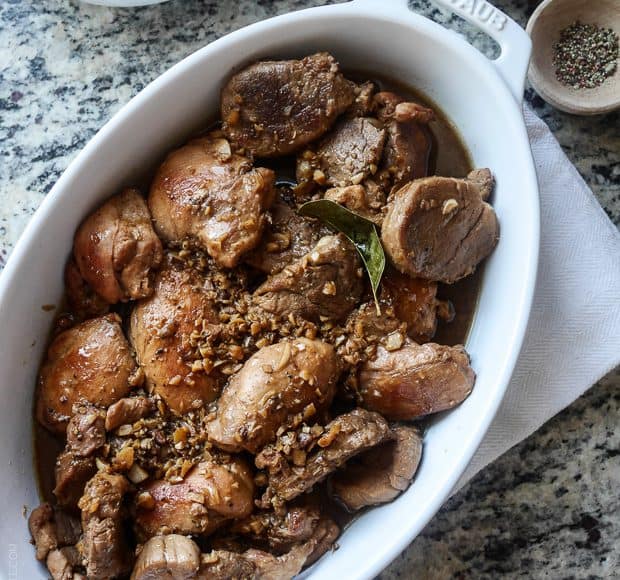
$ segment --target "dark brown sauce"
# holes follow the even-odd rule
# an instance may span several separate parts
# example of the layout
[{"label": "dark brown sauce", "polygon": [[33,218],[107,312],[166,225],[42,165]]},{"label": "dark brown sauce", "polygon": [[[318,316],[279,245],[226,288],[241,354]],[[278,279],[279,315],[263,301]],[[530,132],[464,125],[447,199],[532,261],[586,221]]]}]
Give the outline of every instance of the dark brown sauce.
[{"label": "dark brown sauce", "polygon": [[[449,177],[463,177],[473,169],[471,158],[457,130],[438,105],[420,92],[400,82],[388,79],[378,75],[347,71],[347,76],[357,81],[373,80],[381,90],[390,90],[430,107],[435,111],[436,119],[430,124],[433,140],[433,148],[429,162],[429,175],[439,175]],[[438,294],[441,299],[450,299],[455,309],[455,318],[451,323],[439,322],[434,341],[444,344],[457,344],[465,342],[476,307],[482,276],[482,266],[474,274],[453,285],[440,284]],[[64,447],[63,440],[55,437],[38,424],[35,418],[33,422],[34,457],[40,495],[43,500],[53,502],[54,474],[55,459]],[[323,484],[312,495],[320,502],[325,513],[329,514],[343,529],[367,510],[351,514],[330,499]],[[261,159],[261,165],[267,165],[277,171],[279,183],[295,184],[295,158],[289,157],[265,163]],[[139,184],[146,190],[155,170],[148,170]],[[422,421],[419,427],[424,428],[428,421]],[[213,128],[216,123],[208,123],[206,127]]]},{"label": "dark brown sauce", "polygon": [[57,456],[61,453],[64,448],[64,441],[60,438],[55,437],[39,424],[35,418],[34,423],[34,457],[38,479],[38,486],[41,499],[48,502],[54,502],[54,496],[52,492],[55,486],[55,464]]}]

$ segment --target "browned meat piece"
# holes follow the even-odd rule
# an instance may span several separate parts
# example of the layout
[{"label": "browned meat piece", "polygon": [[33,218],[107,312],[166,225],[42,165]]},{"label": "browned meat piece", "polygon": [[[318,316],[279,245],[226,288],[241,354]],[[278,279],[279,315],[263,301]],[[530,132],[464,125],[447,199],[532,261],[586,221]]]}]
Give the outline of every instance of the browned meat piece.
[{"label": "browned meat piece", "polygon": [[470,172],[467,177],[468,179],[477,185],[481,196],[483,200],[487,201],[493,192],[495,184],[495,179],[489,168],[482,168],[480,169],[476,169]]},{"label": "browned meat piece", "polygon": [[261,550],[251,549],[241,553],[230,552],[223,550],[214,550],[207,554],[203,554],[200,574],[198,578],[202,580],[228,580],[232,578],[246,580],[290,580],[300,572],[304,566],[312,563],[331,548],[339,532],[338,526],[330,520],[325,520],[319,525],[310,539],[294,546],[285,554],[277,556]]},{"label": "browned meat piece", "polygon": [[54,521],[54,512],[52,506],[48,503],[44,503],[33,510],[29,517],[28,522],[30,532],[36,547],[36,558],[39,560],[45,560],[49,552],[57,548],[58,544],[56,528]]},{"label": "browned meat piece", "polygon": [[36,558],[39,560],[45,560],[50,552],[59,548],[76,544],[78,542],[81,532],[80,524],[78,520],[59,510],[55,511],[50,504],[44,503],[33,510],[29,517],[28,521],[29,529],[36,547]]},{"label": "browned meat piece", "polygon": [[246,260],[250,265],[268,274],[277,273],[292,262],[301,258],[313,248],[322,236],[327,234],[328,230],[316,220],[301,216],[283,201],[278,201],[270,208],[271,223],[257,248],[250,253]]},{"label": "browned meat piece", "polygon": [[360,268],[361,263],[354,246],[342,235],[323,236],[309,253],[266,280],[254,293],[254,303],[271,314],[285,317],[292,313],[313,322],[325,317],[336,321],[343,320],[360,300],[363,287]]},{"label": "browned meat piece", "polygon": [[291,579],[299,573],[303,567],[308,557],[308,549],[304,546],[299,547],[295,547],[288,553],[282,556],[276,557],[269,553],[258,550],[248,550],[244,555],[246,560],[252,562],[256,568],[256,578],[274,580],[274,579],[285,580]]},{"label": "browned meat piece", "polygon": [[99,472],[87,483],[84,494],[78,504],[82,514],[82,526],[84,535],[82,542],[82,552],[85,563],[87,578],[94,580],[105,580],[117,578],[128,573],[131,568],[131,555],[128,550],[128,542],[123,529],[123,499],[129,488],[129,482],[122,476]]},{"label": "browned meat piece", "polygon": [[[308,446],[308,451],[292,446],[295,452],[288,456],[286,452],[289,446],[276,443],[268,445],[256,456],[255,462],[258,469],[266,469],[268,473],[268,486],[260,502],[260,507],[267,508],[272,505],[277,506],[296,497],[309,490],[317,483],[321,481],[351,458],[391,438],[392,434],[387,422],[377,413],[369,412],[363,409],[356,409],[348,413],[338,416],[325,426],[325,431],[316,441],[316,447]],[[300,455],[299,451],[305,452],[306,456]]]},{"label": "browned meat piece", "polygon": [[200,549],[193,540],[184,536],[175,534],[152,537],[141,547],[130,580],[190,580],[196,578],[200,567],[201,557]]},{"label": "browned meat piece", "polygon": [[206,425],[210,440],[217,446],[229,451],[247,450],[254,453],[274,438],[279,428],[308,418],[328,408],[333,398],[340,368],[334,349],[330,344],[317,340],[300,338],[281,342],[261,349],[250,358],[226,386],[218,402],[217,417]]},{"label": "browned meat piece", "polygon": [[75,404],[73,411],[73,415],[68,424],[66,433],[67,439],[67,449],[72,452],[75,456],[82,457],[88,457],[105,444],[106,439],[105,426],[105,412],[102,411],[91,405],[85,404]]},{"label": "browned meat piece", "polygon": [[55,507],[54,516],[54,520],[56,527],[56,531],[58,542],[58,547],[73,546],[79,542],[82,532],[81,523],[78,518],[71,514],[67,513],[61,509]]},{"label": "browned meat piece", "polygon": [[384,301],[392,306],[396,317],[407,324],[407,335],[416,342],[421,343],[430,341],[435,334],[438,316],[450,312],[450,304],[436,299],[437,289],[437,283],[404,275],[391,268],[385,272],[381,286],[381,297]]},{"label": "browned meat piece", "polygon": [[105,418],[105,431],[112,431],[125,424],[132,424],[140,419],[149,415],[155,410],[155,403],[152,399],[142,396],[137,397],[130,397],[121,399],[108,408]]},{"label": "browned meat piece", "polygon": [[392,344],[397,340],[400,347],[403,343],[406,336],[406,329],[405,324],[396,317],[391,306],[383,301],[381,303],[381,312],[377,313],[375,302],[366,302],[352,312],[347,321],[346,328],[356,338],[364,339],[368,342],[373,343],[379,341],[383,342],[387,340]]},{"label": "browned meat piece", "polygon": [[76,508],[79,500],[83,493],[85,485],[93,476],[97,470],[94,457],[82,457],[76,456],[73,452],[65,450],[59,454],[56,460],[55,471],[55,487],[53,492],[59,505],[68,508]]},{"label": "browned meat piece", "polygon": [[224,122],[223,130],[234,143],[259,157],[273,157],[292,153],[324,134],[333,124],[337,116],[347,109],[354,99],[354,84],[345,79],[339,71],[337,62],[328,53],[318,53],[299,60],[258,62],[235,74],[223,88],[221,98],[221,116]]},{"label": "browned meat piece", "polygon": [[315,562],[329,550],[335,546],[335,542],[340,534],[340,528],[335,522],[328,518],[324,518],[319,523],[313,537],[315,543],[313,551],[308,556],[304,564],[305,566],[309,566]]},{"label": "browned meat piece", "polygon": [[154,232],[146,202],[136,189],[127,189],[120,194],[111,198],[85,219],[75,234],[73,251],[76,263],[83,278],[95,292],[111,304],[123,301],[138,299],[149,295],[152,291],[152,272],[159,267],[163,255],[161,242]]},{"label": "browned meat piece", "polygon": [[256,565],[242,553],[238,553],[224,550],[213,550],[207,554],[202,554],[200,574],[196,577],[199,580],[258,580],[260,577]]},{"label": "browned meat piece", "polygon": [[408,181],[427,176],[428,166],[432,145],[432,136],[426,124],[434,119],[434,112],[430,109],[416,103],[406,102],[399,96],[390,92],[379,92],[374,98],[377,115],[385,124],[387,131],[387,136],[382,163],[380,169],[379,180],[387,191],[395,189],[403,185]]},{"label": "browned meat piece", "polygon": [[204,460],[191,469],[181,483],[174,483],[164,480],[157,480],[145,486],[143,490],[153,500],[139,502],[136,514],[136,524],[142,537],[147,538],[161,533],[202,534],[212,533],[224,520],[247,517],[252,511],[254,487],[253,474],[247,463],[242,458],[224,455],[218,456],[214,455]]},{"label": "browned meat piece", "polygon": [[380,226],[383,220],[382,209],[385,203],[385,196],[380,188],[371,186],[367,187],[363,185],[351,185],[344,187],[337,187],[328,189],[324,194],[324,198],[339,203],[355,213],[362,216]]},{"label": "browned meat piece", "polygon": [[287,506],[286,512],[279,514],[274,511],[265,511],[256,513],[232,527],[231,532],[240,534],[251,541],[252,545],[277,555],[283,554],[300,543],[310,541],[314,538],[322,538],[317,544],[315,549],[307,558],[304,566],[309,566],[327,551],[333,544],[341,531],[335,522],[328,518],[322,517],[317,507],[305,506]]},{"label": "browned meat piece", "polygon": [[59,433],[64,433],[72,412],[73,405],[83,400],[101,407],[106,407],[128,394],[131,388],[141,383],[142,376],[132,356],[131,350],[121,328],[121,318],[115,314],[111,314],[86,321],[59,334],[53,341],[48,350],[47,358],[40,371],[37,401],[37,417],[41,424],[50,430]]},{"label": "browned meat piece", "polygon": [[386,134],[380,122],[372,118],[354,118],[340,121],[328,135],[322,141],[317,148],[318,168],[319,172],[315,179],[319,178],[322,184],[341,187],[360,184],[367,177],[376,172],[381,160]]},{"label": "browned meat piece", "polygon": [[151,185],[148,202],[153,218],[156,231],[165,242],[176,242],[189,238],[202,246],[219,265],[229,268],[236,266],[243,255],[258,244],[266,222],[266,211],[273,201],[274,193],[274,171],[263,168],[253,168],[250,159],[233,152],[228,141],[217,133],[211,133],[207,136],[196,139],[170,154],[158,170]]},{"label": "browned meat piece", "polygon": [[73,257],[67,263],[65,270],[64,277],[66,296],[69,310],[81,320],[83,320],[103,315],[109,311],[109,304],[91,288],[81,275]]},{"label": "browned meat piece", "polygon": [[376,94],[374,98],[374,109],[379,119],[385,124],[387,135],[383,158],[377,178],[384,189],[393,191],[411,180],[427,176],[430,155],[432,147],[432,135],[427,125],[434,119],[434,112],[430,109],[416,103],[406,101],[394,93],[384,91]]},{"label": "browned meat piece", "polygon": [[145,374],[147,388],[162,397],[168,406],[175,412],[181,414],[212,401],[217,397],[224,382],[224,377],[216,371],[207,375],[203,367],[198,368],[192,364],[202,358],[191,338],[192,333],[202,333],[206,327],[219,323],[217,313],[206,295],[206,280],[197,270],[174,265],[168,258],[155,279],[154,295],[139,302],[131,313],[129,335],[138,360]]},{"label": "browned meat piece", "polygon": [[387,137],[381,169],[381,176],[386,188],[391,188],[392,192],[411,180],[425,177],[428,173],[428,168],[432,144],[432,136],[427,126],[414,121],[404,122],[393,121],[387,125]]},{"label": "browned meat piece", "polygon": [[430,280],[452,283],[472,273],[479,262],[491,253],[498,241],[499,229],[497,218],[491,206],[482,200],[478,182],[467,179],[459,179],[440,177],[431,177],[411,182],[399,190],[389,203],[382,229],[382,239],[385,250],[394,264],[401,272]]},{"label": "browned meat piece", "polygon": [[236,523],[229,529],[232,534],[238,534],[251,541],[253,546],[258,546],[272,552],[279,554],[286,552],[295,544],[310,539],[315,532],[322,519],[318,507],[301,505],[303,506],[289,506],[284,514],[272,510],[255,512],[247,518]]},{"label": "browned meat piece", "polygon": [[81,574],[74,574],[74,568],[81,566],[81,557],[77,548],[73,546],[69,546],[63,548],[52,550],[47,557],[46,561],[46,565],[53,580],[78,580],[78,578],[83,578]]},{"label": "browned meat piece", "polygon": [[373,355],[376,345],[380,344],[389,351],[400,349],[407,339],[407,324],[398,319],[395,315],[393,306],[380,297],[380,312],[377,312],[376,304],[372,301],[366,302],[352,312],[347,321],[345,327],[346,340],[338,347],[338,351],[350,366],[350,371],[345,380],[340,386],[339,394],[349,399],[355,399],[357,391],[357,369],[360,363]]},{"label": "browned meat piece", "polygon": [[343,470],[335,473],[330,480],[330,489],[333,496],[350,511],[356,511],[364,507],[390,502],[408,488],[417,470],[422,454],[422,438],[416,428],[407,426],[396,426],[392,428],[395,439],[358,456]]},{"label": "browned meat piece", "polygon": [[368,81],[356,86],[354,90],[355,98],[352,104],[346,113],[348,117],[366,117],[372,115],[374,107],[374,97],[376,90],[375,84],[371,81]]},{"label": "browned meat piece", "polygon": [[374,99],[373,108],[379,119],[386,123],[393,121],[402,123],[412,121],[426,124],[430,122],[434,119],[434,114],[433,110],[417,103],[405,101],[402,97],[392,92],[387,91],[383,91],[374,95]]},{"label": "browned meat piece", "polygon": [[475,375],[469,364],[469,357],[462,346],[448,346],[431,343],[420,345],[409,341],[401,348],[391,352],[379,345],[374,358],[363,364],[359,373],[359,391],[364,407],[380,413],[390,420],[411,420],[429,414],[449,409],[461,403],[470,393],[474,385]]}]

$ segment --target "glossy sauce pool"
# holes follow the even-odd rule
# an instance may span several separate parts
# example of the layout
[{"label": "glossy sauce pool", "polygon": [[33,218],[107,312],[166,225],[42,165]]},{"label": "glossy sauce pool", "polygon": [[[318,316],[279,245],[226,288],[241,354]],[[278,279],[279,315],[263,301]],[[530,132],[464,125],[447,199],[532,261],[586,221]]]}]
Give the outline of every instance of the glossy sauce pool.
[{"label": "glossy sauce pool", "polygon": [[[437,118],[429,124],[433,144],[429,162],[429,175],[437,175],[449,177],[465,177],[473,168],[471,157],[462,140],[458,131],[437,105],[421,93],[410,87],[375,74],[367,74],[348,71],[345,76],[357,81],[373,80],[381,90],[391,90],[413,101],[421,103],[433,109]],[[451,322],[445,323],[440,320],[433,341],[438,343],[451,345],[465,342],[476,308],[482,276],[483,266],[479,266],[474,274],[452,285],[438,284],[438,298],[450,300],[454,306],[455,316]],[[34,454],[41,498],[45,501],[53,502],[54,472],[55,459],[64,447],[64,442],[52,435],[37,423],[36,417],[33,421]],[[364,510],[353,515],[349,514],[329,500],[324,485],[313,494],[324,510],[343,528],[355,517],[359,516]],[[295,158],[285,158],[274,162],[260,164],[274,168],[280,183],[289,183],[295,180]],[[147,172],[142,183],[142,190],[146,191],[155,168]],[[423,430],[427,421],[422,421],[418,423]],[[214,123],[209,123],[207,127],[212,128]]]}]

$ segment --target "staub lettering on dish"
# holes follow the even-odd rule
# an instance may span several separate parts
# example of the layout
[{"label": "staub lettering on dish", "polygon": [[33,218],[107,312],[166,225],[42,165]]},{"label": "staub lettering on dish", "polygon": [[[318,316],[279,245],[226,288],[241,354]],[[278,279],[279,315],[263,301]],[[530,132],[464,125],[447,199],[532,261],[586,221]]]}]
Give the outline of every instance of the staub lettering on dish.
[{"label": "staub lettering on dish", "polygon": [[503,30],[506,24],[507,20],[506,16],[498,11],[490,4],[484,0],[449,0],[453,6],[466,12],[472,16],[482,24],[489,26],[499,31]]}]

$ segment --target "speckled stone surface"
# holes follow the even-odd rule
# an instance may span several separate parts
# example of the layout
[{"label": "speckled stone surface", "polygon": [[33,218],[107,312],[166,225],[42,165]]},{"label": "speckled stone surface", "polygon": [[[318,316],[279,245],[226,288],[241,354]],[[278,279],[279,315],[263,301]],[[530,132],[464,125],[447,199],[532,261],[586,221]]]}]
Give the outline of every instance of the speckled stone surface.
[{"label": "speckled stone surface", "polygon": [[[95,132],[131,97],[175,62],[217,37],[258,19],[324,2],[300,0],[222,2],[191,0],[173,0],[153,7],[121,10],[97,7],[66,0],[2,0],[0,8],[0,268],[27,221],[67,165]],[[449,501],[412,545],[380,576],[385,580],[397,578],[611,578],[620,576],[620,375],[617,370],[598,383],[582,398],[483,471]],[[620,225],[620,113],[594,118],[577,118],[552,110],[529,88],[525,97],[548,124],[615,224]],[[538,2],[532,0],[497,0],[496,4],[524,26]],[[415,8],[470,35],[470,29],[421,0],[414,2]],[[481,34],[472,34],[473,42],[492,55],[493,47]]]}]

